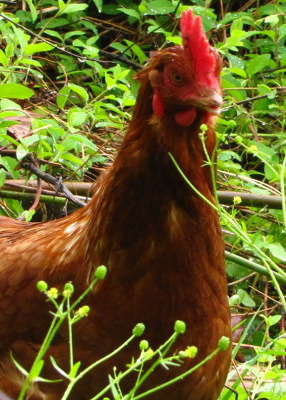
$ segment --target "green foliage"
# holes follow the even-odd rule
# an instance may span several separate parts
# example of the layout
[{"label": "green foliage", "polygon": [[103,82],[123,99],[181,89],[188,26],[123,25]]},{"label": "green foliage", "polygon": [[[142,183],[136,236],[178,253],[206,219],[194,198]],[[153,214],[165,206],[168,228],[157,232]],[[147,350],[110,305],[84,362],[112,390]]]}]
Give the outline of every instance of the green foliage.
[{"label": "green foliage", "polygon": [[[245,206],[236,198],[233,205],[219,208],[227,249],[263,266],[268,272],[270,283],[252,270],[233,261],[227,263],[228,277],[237,284],[230,286],[230,304],[234,313],[244,313],[244,333],[238,340],[244,360],[238,367],[242,377],[251,373],[252,385],[248,391],[240,383],[240,379],[231,370],[232,386],[238,391],[238,400],[251,398],[285,400],[285,370],[279,366],[279,357],[286,357],[281,310],[285,305],[282,287],[278,284],[273,271],[285,277],[286,255],[286,197],[285,193],[286,159],[285,147],[286,131],[285,71],[286,67],[286,3],[282,0],[247,3],[236,8],[235,2],[204,1],[148,0],[137,2],[130,0],[108,2],[97,0],[75,2],[70,0],[26,0],[26,10],[1,4],[0,25],[1,33],[0,56],[0,188],[7,179],[36,178],[22,169],[19,163],[27,153],[34,153],[39,160],[41,169],[52,174],[80,180],[95,166],[100,167],[112,154],[128,122],[135,102],[138,85],[131,77],[148,58],[149,52],[168,45],[180,44],[177,20],[181,13],[191,5],[196,13],[202,16],[204,28],[209,34],[211,42],[223,57],[224,63],[221,82],[224,92],[225,105],[217,126],[219,142],[217,163],[219,188],[257,194],[282,196],[282,210]],[[24,214],[27,203],[10,198],[0,203],[0,214],[16,217]],[[110,377],[110,385],[115,395],[120,395],[119,376]],[[40,359],[34,365],[29,380],[39,374],[42,366]],[[71,378],[78,377],[79,365],[75,363],[69,372],[64,372]],[[233,399],[233,394],[225,388],[219,400]],[[150,348],[144,343],[141,356],[150,355]],[[51,98],[45,99],[45,93],[51,94]],[[213,160],[207,159],[208,164],[213,165]],[[73,291],[67,288],[66,294]]]}]

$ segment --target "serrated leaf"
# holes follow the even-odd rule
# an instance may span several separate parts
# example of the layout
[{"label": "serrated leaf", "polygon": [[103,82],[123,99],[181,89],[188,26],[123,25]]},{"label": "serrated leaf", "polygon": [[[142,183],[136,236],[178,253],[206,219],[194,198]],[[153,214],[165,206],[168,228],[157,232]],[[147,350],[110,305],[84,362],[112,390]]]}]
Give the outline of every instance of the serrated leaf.
[{"label": "serrated leaf", "polygon": [[20,84],[12,83],[5,83],[7,84],[0,85],[0,98],[9,98],[22,99],[26,99],[31,97],[34,95],[34,91]]}]

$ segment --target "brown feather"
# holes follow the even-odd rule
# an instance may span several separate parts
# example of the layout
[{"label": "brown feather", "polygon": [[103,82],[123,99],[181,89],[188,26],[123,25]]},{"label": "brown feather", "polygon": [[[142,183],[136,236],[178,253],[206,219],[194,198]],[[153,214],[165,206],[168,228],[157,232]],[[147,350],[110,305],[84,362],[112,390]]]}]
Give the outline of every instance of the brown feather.
[{"label": "brown feather", "polygon": [[[231,337],[224,259],[224,245],[216,211],[194,193],[181,177],[167,153],[172,154],[192,184],[210,201],[214,201],[209,168],[205,165],[205,156],[199,136],[201,123],[208,124],[206,147],[211,156],[215,145],[212,115],[203,108],[195,107],[195,119],[190,126],[179,126],[175,117],[177,112],[188,107],[183,100],[161,92],[165,110],[161,119],[155,117],[152,106],[153,87],[149,72],[156,71],[160,74],[171,62],[184,72],[187,67],[183,61],[180,48],[174,47],[157,53],[147,66],[137,76],[141,84],[132,120],[119,152],[113,164],[100,180],[93,198],[86,207],[62,219],[45,223],[25,223],[0,217],[0,248],[1,259],[0,276],[0,350],[2,355],[0,387],[12,396],[19,389],[19,374],[15,372],[6,350],[11,347],[18,361],[28,369],[49,324],[46,311],[51,307],[36,290],[36,282],[43,279],[51,286],[62,287],[65,282],[73,281],[78,293],[84,290],[97,266],[106,265],[110,271],[85,301],[91,306],[91,314],[74,326],[75,358],[86,366],[109,353],[127,339],[136,323],[143,322],[146,326],[146,338],[155,349],[172,334],[175,320],[180,319],[186,322],[187,330],[173,346],[173,351],[182,350],[191,345],[196,345],[200,351],[194,360],[189,359],[181,366],[166,370],[161,367],[153,374],[144,386],[145,390],[175,376],[200,361],[216,348],[221,335]],[[230,362],[230,350],[220,353],[197,371],[163,392],[149,396],[148,400],[163,398],[167,400],[215,400],[222,389]],[[105,386],[115,364],[119,370],[139,354],[137,340],[116,357],[103,364],[79,384],[69,399],[89,399]],[[68,370],[68,358],[66,330],[62,329],[48,353]],[[61,397],[65,384],[39,384],[35,388],[35,397],[50,400]],[[52,379],[58,377],[47,359],[43,376]],[[123,384],[123,391],[128,391],[135,382],[132,375]],[[9,378],[10,392],[5,382]]]}]

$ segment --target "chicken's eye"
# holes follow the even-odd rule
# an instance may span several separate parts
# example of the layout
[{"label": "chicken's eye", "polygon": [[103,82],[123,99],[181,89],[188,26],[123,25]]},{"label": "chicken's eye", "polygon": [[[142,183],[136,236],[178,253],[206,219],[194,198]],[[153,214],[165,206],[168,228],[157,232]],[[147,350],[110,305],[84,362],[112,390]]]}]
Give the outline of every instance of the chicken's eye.
[{"label": "chicken's eye", "polygon": [[178,72],[176,71],[172,71],[170,75],[172,81],[176,86],[180,86],[184,84],[185,80],[183,76]]}]

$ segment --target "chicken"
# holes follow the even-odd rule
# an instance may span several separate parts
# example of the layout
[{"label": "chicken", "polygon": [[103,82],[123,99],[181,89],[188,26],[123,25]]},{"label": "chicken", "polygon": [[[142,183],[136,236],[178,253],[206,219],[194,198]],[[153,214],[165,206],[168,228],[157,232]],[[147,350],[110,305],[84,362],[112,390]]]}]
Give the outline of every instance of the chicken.
[{"label": "chicken", "polygon": [[[222,103],[219,75],[221,68],[221,59],[215,50],[211,48],[203,31],[200,19],[189,10],[182,14],[181,27],[183,45],[170,47],[155,53],[149,62],[136,76],[141,85],[131,122],[114,163],[99,179],[94,196],[87,206],[62,219],[41,223],[26,223],[0,217],[0,323],[0,388],[13,398],[20,389],[23,378],[12,362],[8,352],[10,348],[16,360],[26,368],[30,366],[50,322],[48,311],[52,306],[36,288],[38,280],[45,280],[51,286],[62,288],[65,283],[71,281],[79,294],[87,287],[97,266],[104,265],[108,268],[107,278],[99,282],[84,302],[91,307],[90,315],[74,325],[75,362],[81,360],[83,368],[114,350],[129,337],[136,323],[141,322],[147,327],[144,336],[154,350],[172,335],[175,320],[186,322],[186,332],[180,336],[172,348],[172,352],[183,350],[190,346],[197,346],[199,354],[193,359],[189,358],[179,366],[155,369],[140,391],[147,390],[180,374],[199,362],[214,350],[222,336],[231,336],[224,257],[224,245],[217,212],[186,183],[171,159],[170,153],[191,183],[210,202],[214,202],[211,178],[200,136],[202,123],[207,126],[205,147],[212,158],[215,145],[214,120]],[[223,386],[230,363],[230,349],[221,352],[193,373],[166,389],[147,396],[147,400],[216,400]],[[79,400],[90,399],[108,383],[108,374],[113,374],[113,365],[120,371],[140,352],[136,339],[113,358],[103,363],[76,386],[69,399]],[[49,351],[42,376],[51,379],[59,379],[49,360],[51,354],[67,372],[69,368],[66,328],[58,333]],[[32,399],[59,399],[66,383],[37,383],[30,393]],[[136,381],[133,375],[122,382],[122,391],[126,394]]]}]

